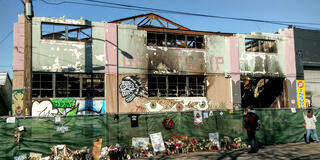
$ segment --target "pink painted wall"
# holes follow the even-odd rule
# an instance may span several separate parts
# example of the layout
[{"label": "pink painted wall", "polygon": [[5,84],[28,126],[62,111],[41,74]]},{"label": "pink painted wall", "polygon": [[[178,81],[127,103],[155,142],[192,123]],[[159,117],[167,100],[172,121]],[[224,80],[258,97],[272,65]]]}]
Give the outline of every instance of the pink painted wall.
[{"label": "pink painted wall", "polygon": [[18,22],[14,24],[13,44],[13,71],[20,71],[24,70],[24,15],[18,15]]},{"label": "pink painted wall", "polygon": [[283,37],[284,43],[284,56],[285,66],[286,78],[288,82],[287,85],[287,90],[288,96],[287,103],[285,103],[289,106],[285,106],[291,108],[296,108],[298,107],[296,101],[297,103],[296,84],[296,65],[295,52],[294,37],[294,33],[292,28],[290,29],[291,28],[287,29],[284,29],[279,31],[279,34]]},{"label": "pink painted wall", "polygon": [[106,56],[105,73],[108,74],[117,74],[117,24],[111,23],[105,23],[105,28],[106,46]]},{"label": "pink painted wall", "polygon": [[240,68],[239,55],[238,38],[236,37],[229,37],[229,41],[230,61],[230,74],[232,81],[232,101],[233,105],[238,105],[238,107],[241,103],[241,95],[240,76]]},{"label": "pink painted wall", "polygon": [[280,35],[284,38],[284,48],[285,66],[285,70],[287,75],[287,79],[289,79],[292,84],[295,79],[296,81],[296,65],[295,54],[294,37],[293,29],[284,29],[279,31]]},{"label": "pink painted wall", "polygon": [[237,37],[229,37],[230,51],[230,74],[232,78],[233,81],[236,82],[240,80],[240,71],[239,56],[238,41]]}]

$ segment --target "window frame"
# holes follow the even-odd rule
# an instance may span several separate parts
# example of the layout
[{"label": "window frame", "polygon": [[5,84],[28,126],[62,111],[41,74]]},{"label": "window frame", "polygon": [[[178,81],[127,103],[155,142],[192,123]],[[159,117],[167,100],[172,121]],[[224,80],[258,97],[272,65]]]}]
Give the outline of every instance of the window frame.
[{"label": "window frame", "polygon": [[[40,28],[41,30],[40,35],[42,40],[50,40],[65,41],[84,42],[88,43],[92,43],[92,26],[86,25],[67,24],[54,23],[46,22],[42,22]],[[44,25],[46,25],[49,27],[51,24],[53,28],[51,32],[49,30],[47,34],[44,34]],[[64,27],[64,30],[56,32],[55,33],[54,28],[55,26]],[[64,35],[64,38],[55,38],[55,34],[59,35],[60,34]],[[76,33],[77,37],[76,38],[68,36],[71,35],[73,34],[71,33]],[[90,33],[86,33],[85,31],[82,30],[88,30],[88,28]],[[83,36],[84,35],[88,38],[78,38],[82,36]],[[79,28],[74,28],[74,27],[78,27]],[[52,34],[52,38],[50,37]],[[68,29],[71,28],[73,29]],[[47,38],[45,37],[48,36]]]},{"label": "window frame", "polygon": [[[147,46],[167,47],[174,48],[179,48],[198,49],[205,49],[205,44],[204,35],[187,34],[175,33],[165,32],[161,32],[147,31]],[[159,35],[163,35],[164,33],[164,39],[159,39],[159,42],[157,36]],[[191,41],[189,37],[193,37],[194,41],[193,40],[194,45],[191,45],[189,41]],[[164,43],[159,43],[161,41]],[[197,40],[201,39],[200,40],[200,41]]]},{"label": "window frame", "polygon": [[[97,98],[106,96],[105,95],[104,73],[52,73],[33,72],[32,74],[32,98],[78,98],[97,97]],[[51,89],[43,88],[41,86],[42,82],[41,78],[36,80],[34,79],[43,75],[51,75],[52,88]],[[48,90],[52,91],[52,96],[42,96],[42,91],[46,91]],[[85,87],[84,84],[84,79],[89,80],[85,78],[86,77],[87,77],[90,76],[89,82],[90,86]],[[72,96],[71,90],[72,91],[78,91],[78,93],[74,92],[75,93],[79,95],[80,96]],[[59,89],[59,83],[64,84],[62,83],[67,84]],[[58,92],[66,92],[66,95],[61,96],[63,93],[59,95]],[[36,84],[40,84],[41,85],[37,88],[33,87]],[[65,80],[60,78],[64,77],[58,77],[61,76],[61,75],[65,77]],[[84,93],[89,91],[92,94],[86,94]],[[78,88],[74,87],[75,86],[77,86],[78,84]],[[72,85],[72,82],[76,82],[74,83]],[[95,86],[99,86],[97,87],[95,89]],[[37,93],[35,92],[39,92],[39,94]]]},{"label": "window frame", "polygon": [[[207,96],[206,75],[163,75],[149,74],[148,77],[148,97],[205,97]],[[195,78],[195,83],[191,83],[191,78]],[[172,87],[175,82],[176,86],[177,87]],[[162,79],[160,84],[159,80],[160,79],[160,77]],[[177,80],[174,82],[172,81],[175,79]],[[185,81],[182,80],[185,79]],[[180,77],[180,82],[179,80]],[[202,78],[202,83],[201,81]],[[183,87],[178,87],[181,86]],[[193,86],[192,88],[190,87]]]},{"label": "window frame", "polygon": [[[278,52],[278,42],[276,40],[270,39],[251,38],[246,38],[244,39],[245,45],[245,52],[251,52],[256,53],[256,52],[260,53],[264,53],[277,54]],[[265,42],[272,42],[273,44],[272,46],[267,49],[272,50],[270,51],[265,51],[263,46]],[[253,45],[257,45],[258,49],[259,50],[253,50],[255,46]],[[258,44],[253,44],[256,43]],[[248,48],[247,46],[248,44]]]}]

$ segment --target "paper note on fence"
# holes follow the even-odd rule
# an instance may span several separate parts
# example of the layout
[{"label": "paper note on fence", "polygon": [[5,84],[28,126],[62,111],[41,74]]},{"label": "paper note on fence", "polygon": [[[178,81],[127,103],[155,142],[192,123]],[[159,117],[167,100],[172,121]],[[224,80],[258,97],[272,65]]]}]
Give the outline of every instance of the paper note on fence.
[{"label": "paper note on fence", "polygon": [[147,145],[149,142],[149,138],[135,137],[133,137],[132,140],[132,146],[138,148],[147,149]]},{"label": "paper note on fence", "polygon": [[209,139],[214,142],[219,142],[219,133],[217,132],[213,133],[209,133]]},{"label": "paper note on fence", "polygon": [[15,123],[16,118],[14,117],[9,117],[6,119],[6,123]]},{"label": "paper note on fence", "polygon": [[158,152],[165,151],[165,148],[161,132],[157,132],[159,133],[150,134],[150,137],[154,151],[154,152]]},{"label": "paper note on fence", "polygon": [[200,111],[194,111],[194,124],[198,125],[199,124],[203,124],[202,117],[202,112]]},{"label": "paper note on fence", "polygon": [[212,144],[216,144],[218,147],[219,148],[220,148],[220,144],[219,141],[220,143],[219,138],[219,133],[217,132],[213,133],[209,133],[209,139],[214,143]]}]

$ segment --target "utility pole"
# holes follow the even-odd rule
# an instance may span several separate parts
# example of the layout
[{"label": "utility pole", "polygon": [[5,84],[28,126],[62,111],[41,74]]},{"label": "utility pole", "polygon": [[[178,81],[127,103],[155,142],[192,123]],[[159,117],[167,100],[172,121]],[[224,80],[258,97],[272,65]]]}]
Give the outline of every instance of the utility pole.
[{"label": "utility pole", "polygon": [[30,115],[31,111],[31,90],[32,62],[32,21],[33,13],[32,4],[32,0],[24,0],[24,11],[25,19],[24,24],[25,22],[24,29],[24,93],[23,102],[24,116],[26,116]]}]

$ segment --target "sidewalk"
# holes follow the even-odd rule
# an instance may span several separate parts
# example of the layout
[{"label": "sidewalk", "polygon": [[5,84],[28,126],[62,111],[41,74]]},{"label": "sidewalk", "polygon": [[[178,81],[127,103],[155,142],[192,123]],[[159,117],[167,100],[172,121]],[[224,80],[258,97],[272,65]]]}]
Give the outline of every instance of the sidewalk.
[{"label": "sidewalk", "polygon": [[252,159],[250,160],[262,159],[260,160],[269,159],[279,159],[283,160],[290,159],[301,160],[320,159],[320,143],[313,143],[307,144],[303,142],[294,143],[274,145],[266,146],[260,149],[258,153],[247,153],[246,150],[239,151],[221,152],[195,152],[187,154],[171,155],[173,156],[159,155],[152,158],[153,159],[174,159],[187,160],[192,159],[194,160],[199,159],[203,159],[236,160],[247,160]]}]

